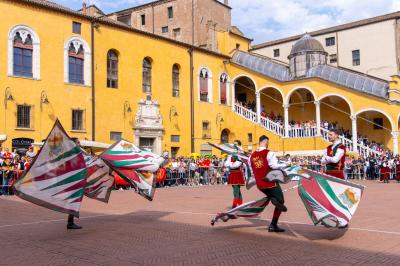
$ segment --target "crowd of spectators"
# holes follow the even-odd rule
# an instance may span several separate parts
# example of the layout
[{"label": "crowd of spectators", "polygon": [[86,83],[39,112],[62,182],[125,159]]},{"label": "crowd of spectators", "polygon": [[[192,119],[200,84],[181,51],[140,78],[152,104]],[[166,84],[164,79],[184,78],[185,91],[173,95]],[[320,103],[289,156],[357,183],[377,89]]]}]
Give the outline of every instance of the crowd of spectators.
[{"label": "crowd of spectators", "polygon": [[[393,156],[391,153],[387,152],[380,156],[376,155],[372,155],[365,157],[361,156],[347,156],[346,158],[344,171],[347,179],[377,180],[378,179],[382,181],[387,170],[388,179],[400,181],[400,156]],[[290,159],[293,164],[300,165],[308,169],[319,172],[325,172],[324,166],[321,163],[322,156],[292,156]],[[282,156],[281,160],[287,160],[288,158],[283,158]]]},{"label": "crowd of spectators", "polygon": [[32,146],[26,151],[17,151],[16,149],[12,152],[7,148],[3,150],[0,150],[0,167],[1,171],[0,178],[0,195],[8,195],[12,194],[12,190],[10,188],[17,179],[23,174],[25,170],[29,168],[32,160],[36,155],[34,151]]},{"label": "crowd of spectators", "polygon": [[165,166],[167,175],[166,180],[159,186],[165,186],[165,187],[181,185],[200,185],[219,184],[223,184],[227,182],[228,174],[229,170],[224,167],[224,159],[220,157],[214,156],[201,156],[196,159],[189,157],[180,157],[176,159],[171,159],[167,165]]},{"label": "crowd of spectators", "polygon": [[[316,135],[316,120],[298,121],[291,120],[289,123],[289,137],[311,137]],[[325,120],[321,122],[320,127],[324,129],[329,130],[333,128],[337,128],[346,139],[352,140],[352,134],[351,130],[343,128],[338,122],[330,122]],[[378,152],[382,152],[386,151],[383,144],[370,140],[365,136],[359,134],[357,140],[358,138],[358,144],[363,146],[368,147],[373,150]],[[270,120],[283,127],[284,125],[284,118],[280,113],[276,114],[273,111],[267,112],[264,106],[261,106],[261,117],[266,118]],[[256,103],[253,101],[245,102],[237,101],[237,104],[254,112],[256,112]]]},{"label": "crowd of spectators", "polygon": [[[165,187],[185,185],[197,185],[220,184],[226,184],[229,171],[224,165],[224,160],[213,155],[212,159],[204,157],[197,159],[182,157],[177,159],[173,159],[166,165],[167,177],[163,184],[160,184],[161,187]],[[387,152],[380,156],[372,154],[366,158],[362,156],[356,157],[351,155],[346,157],[345,172],[347,179],[356,179],[371,180],[382,179],[384,166],[390,170],[389,179],[400,181],[400,156],[393,156],[391,153]],[[325,173],[325,166],[321,164],[322,156],[293,156],[287,155],[283,157],[279,157],[280,160],[285,161],[290,160],[292,163],[317,172]]]},{"label": "crowd of spectators", "polygon": [[254,101],[247,101],[249,102],[240,101],[236,100],[236,104],[241,106],[253,112],[256,112],[256,102]]},{"label": "crowd of spectators", "polygon": [[[166,172],[166,179],[161,183],[157,185],[160,187],[185,186],[196,186],[222,184],[226,184],[228,179],[229,169],[224,166],[224,158],[215,156],[201,156],[196,158],[190,157],[181,157],[174,159],[170,159],[165,166]],[[382,156],[372,155],[366,157],[360,156],[357,158],[354,156],[347,156],[345,164],[345,172],[347,179],[367,179],[369,180],[382,179],[384,169],[388,169],[389,180],[395,180],[400,181],[400,156],[394,156],[388,152],[384,152]],[[0,195],[10,195],[12,192],[10,188],[15,180],[18,179],[29,166],[35,155],[32,147],[27,152],[22,154],[16,151],[12,152],[6,149],[0,153],[1,176],[0,191]],[[293,156],[287,155],[278,159],[285,161],[289,160],[294,164],[319,172],[325,172],[324,166],[321,163],[321,156]]]}]

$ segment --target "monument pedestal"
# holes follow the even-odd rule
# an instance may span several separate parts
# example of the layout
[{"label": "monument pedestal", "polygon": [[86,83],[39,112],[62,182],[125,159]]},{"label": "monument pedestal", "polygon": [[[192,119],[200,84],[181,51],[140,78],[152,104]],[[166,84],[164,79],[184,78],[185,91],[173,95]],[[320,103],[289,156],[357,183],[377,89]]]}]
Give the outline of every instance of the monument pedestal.
[{"label": "monument pedestal", "polygon": [[162,118],[160,112],[159,104],[155,101],[152,101],[149,95],[146,100],[139,100],[139,108],[135,118],[134,135],[135,143],[139,148],[144,149],[151,150],[153,153],[161,155],[162,153],[162,140],[164,129],[162,123]]}]

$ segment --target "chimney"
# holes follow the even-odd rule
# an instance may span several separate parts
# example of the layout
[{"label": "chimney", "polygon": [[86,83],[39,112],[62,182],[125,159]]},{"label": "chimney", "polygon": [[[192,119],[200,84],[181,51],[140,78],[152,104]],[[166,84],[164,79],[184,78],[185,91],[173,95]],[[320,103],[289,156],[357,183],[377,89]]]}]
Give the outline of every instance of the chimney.
[{"label": "chimney", "polygon": [[229,6],[229,0],[224,0],[224,4],[228,6]]},{"label": "chimney", "polygon": [[83,1],[82,12],[84,15],[87,15],[87,6],[85,1]]}]

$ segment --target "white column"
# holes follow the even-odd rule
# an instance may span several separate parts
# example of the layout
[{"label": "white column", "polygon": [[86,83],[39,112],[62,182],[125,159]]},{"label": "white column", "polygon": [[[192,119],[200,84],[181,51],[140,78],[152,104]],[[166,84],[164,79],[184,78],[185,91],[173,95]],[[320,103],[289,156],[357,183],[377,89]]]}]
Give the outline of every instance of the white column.
[{"label": "white column", "polygon": [[393,153],[394,155],[398,155],[398,147],[399,143],[398,142],[398,137],[399,133],[398,131],[395,131],[391,132],[393,140]]},{"label": "white column", "polygon": [[260,123],[261,121],[261,97],[260,92],[256,92],[256,105],[257,119],[257,123]]},{"label": "white column", "polygon": [[320,106],[320,101],[315,101],[314,103],[316,107],[316,127],[317,133],[316,131],[316,136],[321,136],[321,123]]},{"label": "white column", "polygon": [[231,103],[232,107],[232,111],[235,112],[235,103],[236,105],[235,98],[235,82],[232,82],[232,101]]},{"label": "white column", "polygon": [[289,104],[285,104],[283,105],[284,111],[284,125],[285,133],[285,137],[289,137]]},{"label": "white column", "polygon": [[357,129],[357,116],[352,115],[350,118],[351,118],[352,122],[352,135],[353,151],[356,152],[357,152],[357,145],[358,147],[357,141],[358,137],[357,134],[358,136]]}]

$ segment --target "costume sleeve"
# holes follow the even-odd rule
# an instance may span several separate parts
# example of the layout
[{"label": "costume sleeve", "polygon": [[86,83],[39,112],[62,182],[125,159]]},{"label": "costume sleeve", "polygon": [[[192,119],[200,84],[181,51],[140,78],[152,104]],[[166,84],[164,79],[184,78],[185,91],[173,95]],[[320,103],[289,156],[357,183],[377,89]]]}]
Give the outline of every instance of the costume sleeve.
[{"label": "costume sleeve", "polygon": [[282,169],[287,167],[287,164],[285,163],[279,163],[277,158],[274,152],[269,152],[267,156],[267,160],[269,165],[271,169]]},{"label": "costume sleeve", "polygon": [[327,164],[328,162],[326,158],[327,156],[327,150],[326,148],[323,152],[323,155],[321,159],[321,164]]},{"label": "costume sleeve", "polygon": [[232,157],[230,154],[227,158],[227,160],[225,162],[225,167],[228,167],[232,169],[236,169],[240,167],[242,164],[243,163],[239,160],[232,162]]},{"label": "costume sleeve", "polygon": [[344,149],[338,148],[336,152],[335,156],[330,156],[324,155],[324,156],[321,161],[325,164],[331,163],[335,163],[335,164],[339,162],[344,155],[345,153]]},{"label": "costume sleeve", "polygon": [[251,161],[252,155],[250,155],[248,161],[248,166],[250,174],[250,176],[253,176],[254,178],[254,173],[252,167]]},{"label": "costume sleeve", "polygon": [[229,156],[231,155],[227,156],[226,161],[225,159],[224,166],[226,167],[230,167],[231,163],[231,156]]}]

